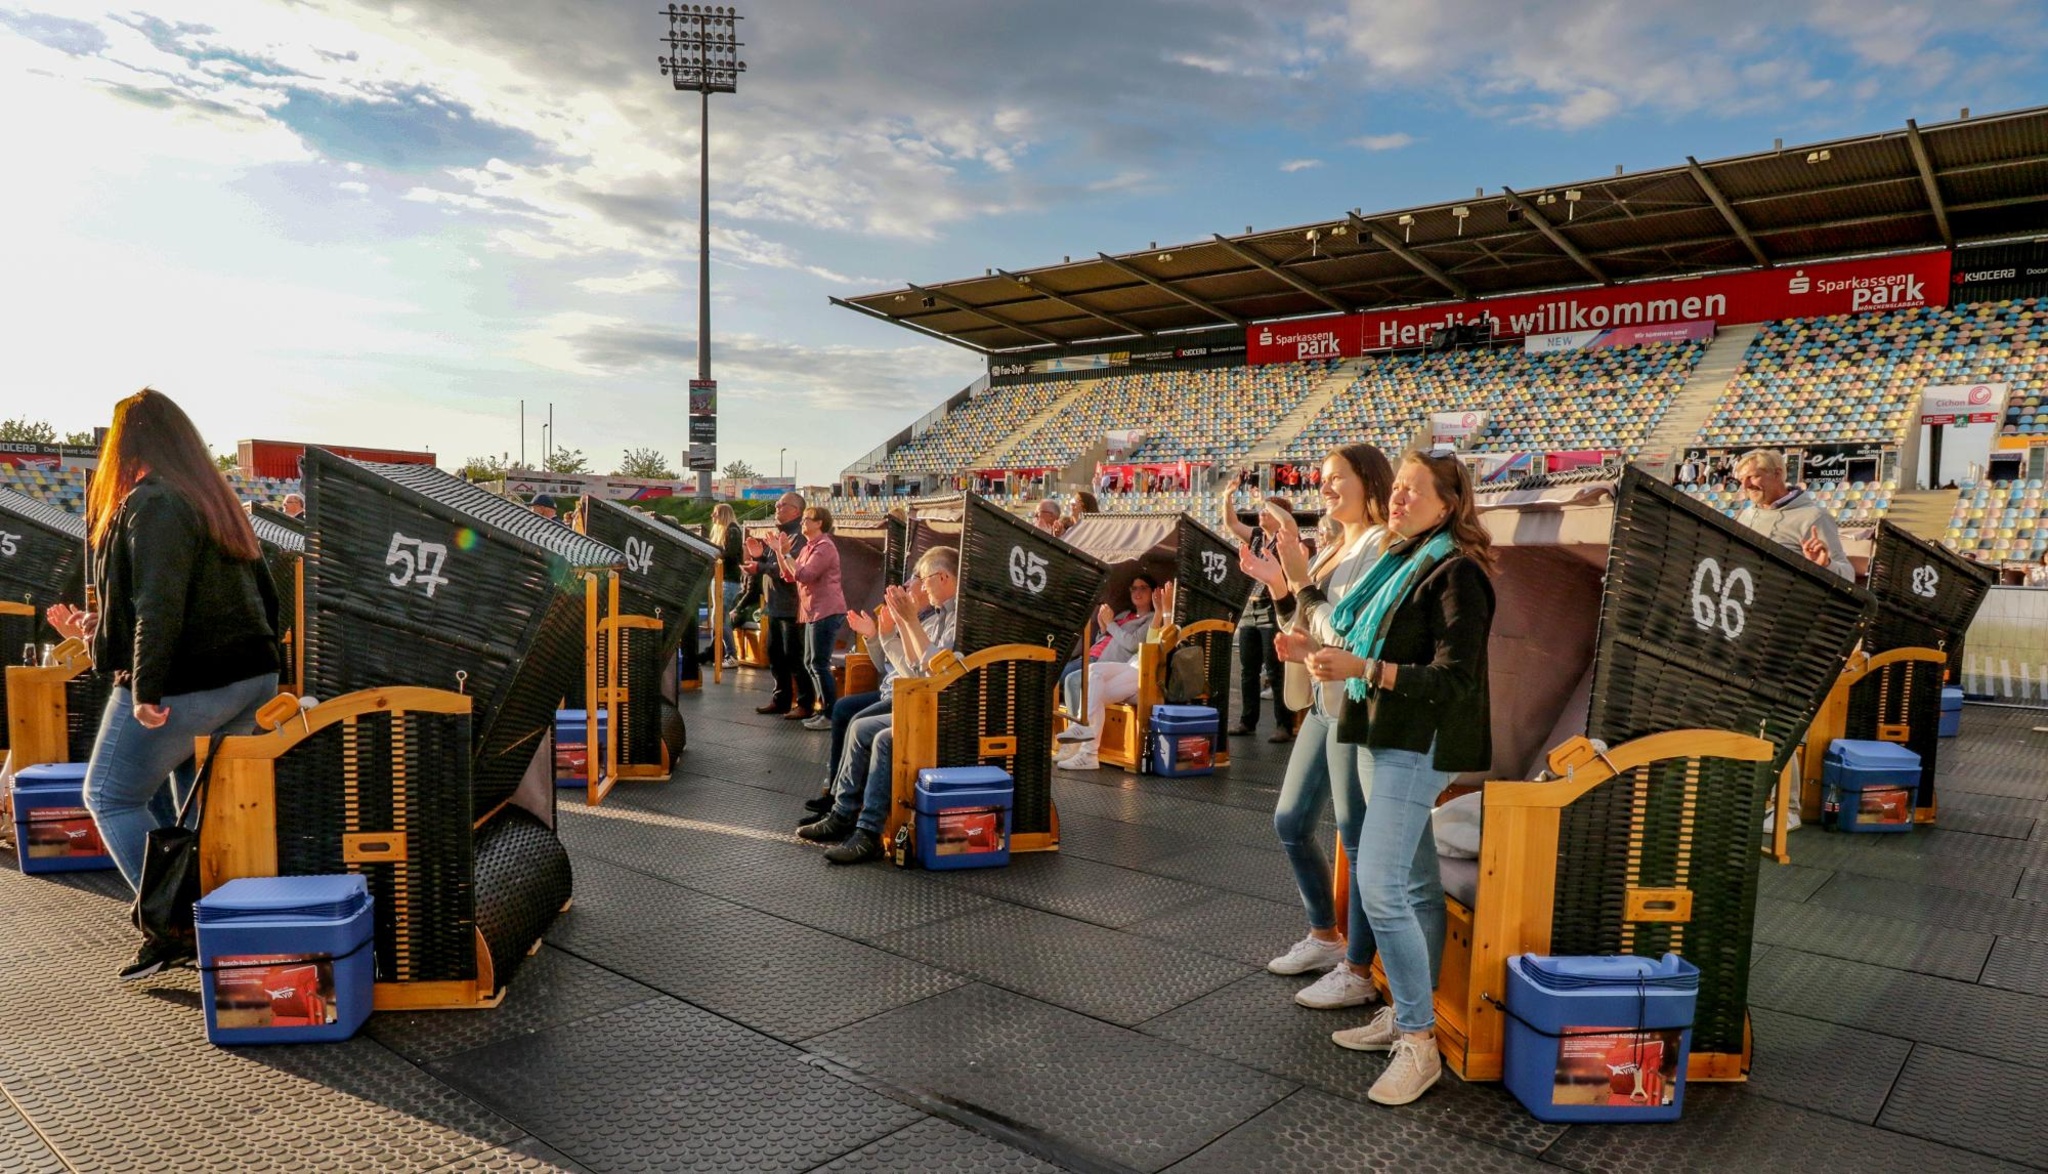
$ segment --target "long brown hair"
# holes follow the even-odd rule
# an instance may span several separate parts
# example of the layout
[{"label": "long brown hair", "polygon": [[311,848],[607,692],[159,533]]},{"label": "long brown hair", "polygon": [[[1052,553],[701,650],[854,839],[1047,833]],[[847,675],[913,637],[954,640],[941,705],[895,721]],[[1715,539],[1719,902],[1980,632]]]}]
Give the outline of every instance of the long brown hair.
[{"label": "long brown hair", "polygon": [[1374,445],[1363,443],[1354,443],[1332,450],[1325,459],[1337,458],[1349,465],[1366,487],[1366,514],[1370,524],[1385,525],[1388,520],[1388,502],[1391,495],[1394,470],[1382,451]]},{"label": "long brown hair", "polygon": [[1445,524],[1457,551],[1491,574],[1496,566],[1489,533],[1477,516],[1475,491],[1468,468],[1453,455],[1411,450],[1404,457],[1403,464],[1416,464],[1429,471],[1435,491],[1449,506],[1449,515]]},{"label": "long brown hair", "polygon": [[87,497],[86,515],[90,545],[102,550],[111,537],[115,519],[130,492],[143,477],[153,474],[191,506],[214,542],[231,556],[249,561],[259,558],[262,551],[248,518],[188,416],[169,397],[148,387],[118,402]]}]

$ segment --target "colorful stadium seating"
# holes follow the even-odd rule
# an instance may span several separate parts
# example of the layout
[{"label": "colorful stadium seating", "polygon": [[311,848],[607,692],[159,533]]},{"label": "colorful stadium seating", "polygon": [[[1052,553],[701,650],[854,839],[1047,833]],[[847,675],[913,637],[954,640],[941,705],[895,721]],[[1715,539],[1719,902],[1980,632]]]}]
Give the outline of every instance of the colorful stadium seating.
[{"label": "colorful stadium seating", "polygon": [[[1830,512],[1841,527],[1874,526],[1889,509],[1896,489],[1895,482],[1887,481],[1882,483],[1856,484],[1809,484],[1807,488],[1817,502]],[[1729,516],[1738,514],[1746,502],[1739,490],[1731,488],[1685,486],[1684,491]]]},{"label": "colorful stadium seating", "polygon": [[2037,562],[2048,549],[2048,530],[2042,527],[2044,502],[2048,502],[2048,493],[2041,479],[1983,482],[1959,495],[1947,532],[1946,543],[1960,552],[1987,562]]},{"label": "colorful stadium seating", "polygon": [[1074,386],[1068,378],[994,386],[939,419],[930,429],[891,452],[874,471],[878,473],[910,473],[933,472],[951,475],[969,467],[1000,440],[1044,410]]},{"label": "colorful stadium seating", "polygon": [[1653,346],[1532,354],[1515,348],[1394,356],[1368,364],[1357,380],[1317,415],[1287,449],[1287,459],[1311,462],[1335,446],[1362,440],[1392,451],[1407,445],[1429,413],[1445,411],[1487,411],[1486,429],[1471,446],[1475,451],[1618,449],[1632,454],[1649,435],[1704,353],[1707,343],[1697,341]]},{"label": "colorful stadium seating", "polygon": [[1145,443],[1131,458],[1149,462],[1206,461],[1225,466],[1244,456],[1313,390],[1335,362],[1321,359],[1311,362],[1182,370],[1134,371],[1100,378],[1015,449],[1004,463],[1016,467],[1064,466],[1110,430],[1137,429],[1146,432]]},{"label": "colorful stadium seating", "polygon": [[[85,470],[74,468],[46,469],[0,465],[0,487],[9,488],[73,513],[83,514],[86,482]],[[239,473],[228,473],[227,477],[238,499],[275,507],[280,506],[285,494],[299,492],[301,484],[296,480],[242,477]]]}]

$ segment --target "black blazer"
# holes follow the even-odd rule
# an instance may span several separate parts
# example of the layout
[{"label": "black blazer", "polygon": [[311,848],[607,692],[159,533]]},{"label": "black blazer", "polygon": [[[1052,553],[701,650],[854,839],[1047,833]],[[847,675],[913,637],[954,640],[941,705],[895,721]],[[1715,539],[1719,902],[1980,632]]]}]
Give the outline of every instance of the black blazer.
[{"label": "black blazer", "polygon": [[[1344,743],[1426,753],[1434,742],[1433,766],[1442,772],[1486,771],[1492,763],[1488,644],[1496,598],[1488,574],[1473,560],[1455,553],[1432,569],[1390,618],[1380,660],[1398,666],[1392,690],[1371,689],[1364,704],[1346,700],[1338,719],[1338,739]],[[1317,587],[1301,591],[1302,603],[1327,602]]]},{"label": "black blazer", "polygon": [[117,683],[129,686],[137,703],[160,704],[164,697],[213,689],[280,670],[278,599],[264,561],[236,559],[214,542],[191,504],[152,476],[139,481],[120,509],[104,549],[95,553],[94,578],[102,615],[91,646],[96,671],[116,673]]}]

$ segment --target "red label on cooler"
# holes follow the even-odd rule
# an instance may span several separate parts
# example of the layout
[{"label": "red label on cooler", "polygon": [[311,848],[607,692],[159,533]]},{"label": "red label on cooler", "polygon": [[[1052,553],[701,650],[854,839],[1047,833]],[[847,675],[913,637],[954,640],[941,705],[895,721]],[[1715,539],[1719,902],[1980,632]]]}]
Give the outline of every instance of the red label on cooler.
[{"label": "red label on cooler", "polygon": [[85,808],[39,808],[27,816],[27,855],[38,858],[94,857],[106,854],[96,824]]},{"label": "red label on cooler", "polygon": [[334,990],[332,958],[320,955],[256,955],[222,956],[213,961],[211,975],[214,988],[216,1024],[222,1029],[325,1026],[338,1019]]}]

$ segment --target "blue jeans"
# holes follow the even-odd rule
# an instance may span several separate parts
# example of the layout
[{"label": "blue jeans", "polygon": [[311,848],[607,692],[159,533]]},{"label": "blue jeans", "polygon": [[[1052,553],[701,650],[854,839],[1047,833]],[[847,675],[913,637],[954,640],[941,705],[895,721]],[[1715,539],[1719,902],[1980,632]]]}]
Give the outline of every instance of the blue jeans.
[{"label": "blue jeans", "polygon": [[1451,774],[1433,769],[1431,753],[1361,747],[1354,747],[1361,780],[1369,780],[1370,800],[1360,831],[1359,853],[1354,859],[1355,886],[1372,929],[1393,1000],[1396,1026],[1403,1032],[1423,1032],[1434,1027],[1433,995],[1445,932],[1446,915],[1431,820],[1431,810]]},{"label": "blue jeans", "polygon": [[836,773],[842,754],[849,724],[858,717],[890,712],[890,706],[878,691],[842,696],[834,704],[830,712],[831,726],[831,739],[827,767],[827,786]]},{"label": "blue jeans", "polygon": [[[1326,931],[1335,927],[1332,869],[1314,838],[1318,817],[1326,795],[1332,803],[1341,842],[1355,869],[1359,856],[1359,836],[1368,803],[1357,772],[1357,747],[1337,741],[1335,721],[1310,708],[1303,715],[1301,727],[1292,748],[1274,814],[1274,830],[1290,862],[1311,927]],[[1375,953],[1375,939],[1363,909],[1357,885],[1347,885],[1347,960],[1362,968],[1369,965]]]},{"label": "blue jeans", "polygon": [[835,640],[845,621],[844,613],[817,618],[806,624],[804,630],[806,645],[806,668],[814,685],[818,711],[829,713],[837,698],[837,684],[833,675],[831,659]]},{"label": "blue jeans", "polygon": [[723,623],[717,635],[722,643],[720,653],[722,658],[737,658],[737,645],[733,634],[735,619],[735,605],[742,592],[742,585],[737,582],[724,582],[722,586],[723,614]]},{"label": "blue jeans", "polygon": [[862,805],[857,822],[859,828],[879,836],[884,829],[893,797],[893,726],[881,729],[873,741],[870,755],[869,772],[862,798]]},{"label": "blue jeans", "polygon": [[[834,816],[844,819],[860,814],[865,826],[865,798],[872,775],[872,765],[879,756],[876,749],[882,740],[889,739],[891,745],[892,716],[888,713],[874,713],[854,719],[847,728],[846,743],[833,780]],[[873,827],[880,828],[879,818]]]},{"label": "blue jeans", "polygon": [[101,838],[131,889],[138,886],[147,833],[172,825],[195,780],[194,739],[220,732],[233,736],[254,733],[256,711],[278,694],[278,676],[272,672],[216,689],[163,697],[170,716],[162,727],[150,730],[133,717],[134,696],[127,687],[116,687],[110,695],[91,755],[84,784],[85,802],[99,829]]}]

